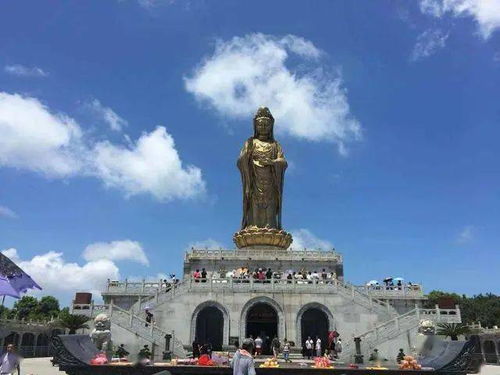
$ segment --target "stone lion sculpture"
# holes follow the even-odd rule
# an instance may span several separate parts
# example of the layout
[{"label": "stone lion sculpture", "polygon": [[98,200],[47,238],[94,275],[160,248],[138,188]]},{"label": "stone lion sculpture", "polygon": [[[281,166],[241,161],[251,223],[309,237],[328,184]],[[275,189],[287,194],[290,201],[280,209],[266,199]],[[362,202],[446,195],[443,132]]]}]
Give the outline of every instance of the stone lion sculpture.
[{"label": "stone lion sculpture", "polygon": [[112,355],[113,349],[112,345],[111,334],[110,327],[111,329],[111,322],[109,318],[106,314],[100,314],[95,317],[94,322],[94,329],[91,333],[91,338],[99,351],[105,352],[109,359]]},{"label": "stone lion sculpture", "polygon": [[418,331],[419,334],[422,334],[427,336],[430,335],[434,335],[436,331],[435,325],[433,321],[429,320],[421,320],[419,324]]}]

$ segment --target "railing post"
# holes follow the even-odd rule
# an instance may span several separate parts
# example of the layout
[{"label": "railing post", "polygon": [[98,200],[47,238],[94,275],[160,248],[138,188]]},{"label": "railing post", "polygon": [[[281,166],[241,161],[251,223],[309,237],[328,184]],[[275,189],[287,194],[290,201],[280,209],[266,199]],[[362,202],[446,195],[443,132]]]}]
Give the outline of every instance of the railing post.
[{"label": "railing post", "polygon": [[459,322],[462,322],[461,315],[460,305],[459,307],[458,303],[456,306],[455,304],[456,314],[458,318]]},{"label": "railing post", "polygon": [[441,315],[439,305],[436,304],[435,306],[436,314],[436,319],[438,322],[441,321]]},{"label": "railing post", "polygon": [[92,317],[94,313],[94,302],[95,301],[91,300],[90,309],[90,316]]},{"label": "railing post", "polygon": [[154,325],[153,319],[150,324],[150,333],[151,337],[153,337]]},{"label": "railing post", "polygon": [[107,282],[107,291],[109,291],[110,287],[110,280],[108,277]]},{"label": "railing post", "polygon": [[157,289],[156,288],[155,297],[156,304],[158,304],[159,300],[159,290]]},{"label": "railing post", "polygon": [[400,326],[399,317],[397,316],[396,315],[395,320],[396,327],[398,331],[400,330]]},{"label": "railing post", "polygon": [[125,282],[125,293],[128,289],[128,280],[126,277]]},{"label": "railing post", "polygon": [[419,304],[415,304],[416,316],[419,323],[420,321],[420,309],[418,305]]},{"label": "railing post", "polygon": [[110,300],[109,309],[109,316],[111,317],[113,313],[113,299]]},{"label": "railing post", "polygon": [[145,290],[145,279],[142,279],[142,288],[141,289],[143,293]]}]

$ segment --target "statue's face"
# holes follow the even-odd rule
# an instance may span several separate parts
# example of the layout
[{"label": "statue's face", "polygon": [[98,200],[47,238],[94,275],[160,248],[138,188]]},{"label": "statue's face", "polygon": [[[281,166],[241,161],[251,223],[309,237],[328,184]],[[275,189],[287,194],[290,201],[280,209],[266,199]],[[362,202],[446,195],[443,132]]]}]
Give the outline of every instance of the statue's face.
[{"label": "statue's face", "polygon": [[260,117],[255,120],[256,122],[256,127],[258,135],[266,136],[270,136],[272,129],[272,123],[271,119],[264,117]]}]

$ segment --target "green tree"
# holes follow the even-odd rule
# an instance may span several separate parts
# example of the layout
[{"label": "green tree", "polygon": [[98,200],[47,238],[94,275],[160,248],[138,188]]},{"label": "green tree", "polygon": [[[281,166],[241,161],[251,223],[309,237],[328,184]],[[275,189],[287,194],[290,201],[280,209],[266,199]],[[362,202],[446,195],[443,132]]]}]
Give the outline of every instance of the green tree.
[{"label": "green tree", "polygon": [[29,296],[24,296],[15,303],[12,310],[15,315],[18,319],[22,319],[33,318],[35,317],[38,306],[38,301],[35,297]]},{"label": "green tree", "polygon": [[482,294],[472,296],[474,297],[461,296],[455,293],[451,293],[435,290],[434,290],[427,295],[428,300],[425,302],[424,307],[429,308],[433,308],[438,302],[440,297],[448,297],[453,299],[455,304],[460,306],[462,321],[463,323],[470,324],[480,322],[483,327],[491,327],[495,325],[500,326],[500,296],[489,293],[484,295]]},{"label": "green tree", "polygon": [[470,333],[470,330],[467,324],[463,323],[437,323],[437,334],[440,335],[451,338],[451,340],[456,341],[458,340],[458,336],[463,335]]},{"label": "green tree", "polygon": [[85,323],[90,320],[88,316],[78,314],[74,314],[64,313],[59,316],[58,320],[58,324],[63,327],[68,329],[70,334],[75,334],[78,329],[87,328],[88,330],[89,326]]},{"label": "green tree", "polygon": [[434,308],[438,303],[440,298],[446,297],[451,298],[453,299],[455,304],[460,304],[462,298],[459,294],[453,293],[445,292],[437,290],[432,290],[427,296],[428,300],[424,303],[424,307],[429,308]]},{"label": "green tree", "polygon": [[39,301],[37,310],[37,314],[40,318],[47,319],[58,316],[60,311],[59,302],[55,297],[51,296],[44,296]]}]

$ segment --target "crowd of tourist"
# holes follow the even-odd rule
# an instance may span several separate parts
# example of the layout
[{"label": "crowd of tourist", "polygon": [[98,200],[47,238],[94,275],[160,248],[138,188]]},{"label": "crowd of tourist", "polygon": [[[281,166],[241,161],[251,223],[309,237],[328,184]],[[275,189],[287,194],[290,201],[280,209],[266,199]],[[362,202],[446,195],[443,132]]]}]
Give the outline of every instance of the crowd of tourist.
[{"label": "crowd of tourist", "polygon": [[380,282],[376,280],[373,280],[367,283],[366,286],[368,289],[377,290],[401,290],[406,289],[415,290],[419,290],[421,289],[420,285],[410,282],[405,282],[404,279],[399,277],[395,278],[389,277],[384,279]]},{"label": "crowd of tourist", "polygon": [[312,283],[315,281],[329,282],[338,278],[335,272],[329,272],[323,269],[319,272],[315,270],[313,271],[302,270],[298,271],[291,270],[283,271],[274,271],[270,268],[256,268],[253,271],[246,267],[231,270],[231,271],[219,270],[220,271],[207,272],[205,268],[195,270],[192,275],[195,282],[206,282],[209,280],[223,282],[230,279],[234,281],[247,282],[251,280],[258,282],[271,282],[271,280],[286,280],[291,283],[294,281],[301,282]]}]

